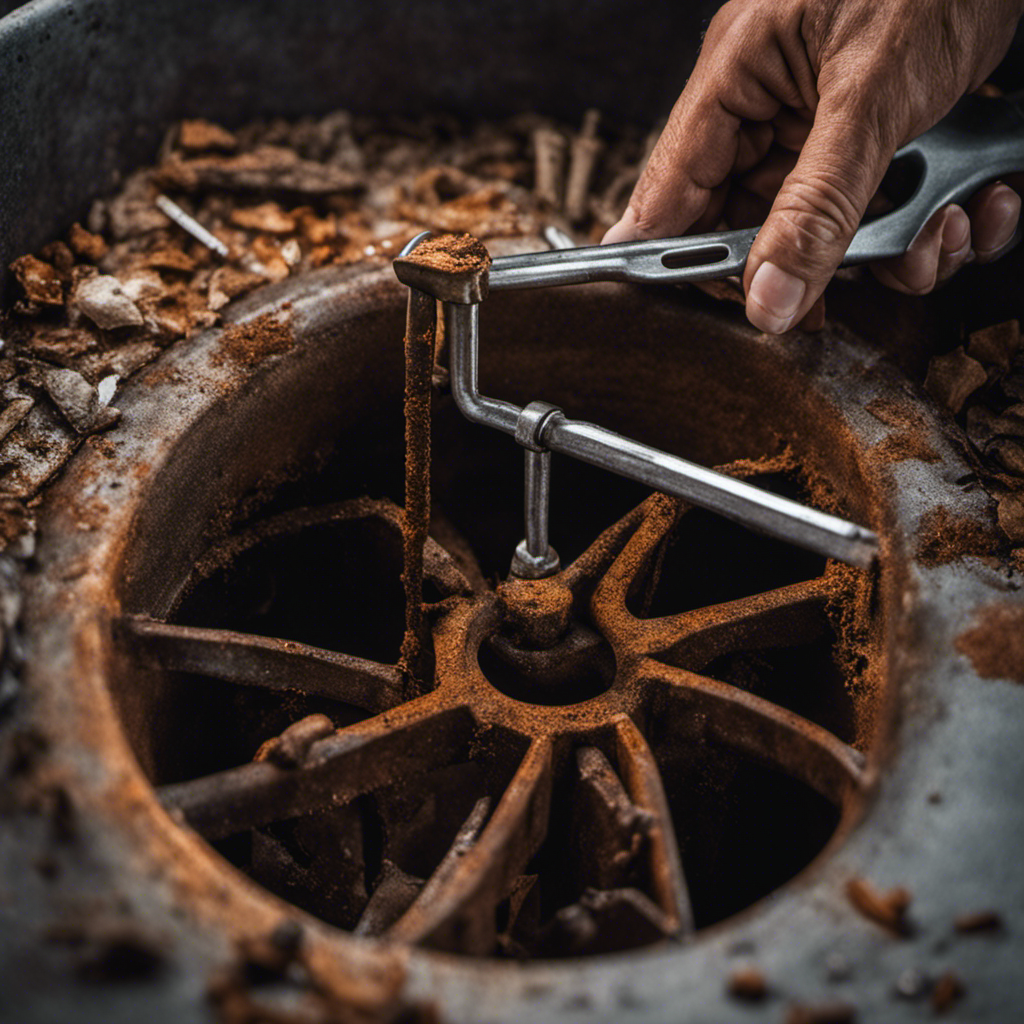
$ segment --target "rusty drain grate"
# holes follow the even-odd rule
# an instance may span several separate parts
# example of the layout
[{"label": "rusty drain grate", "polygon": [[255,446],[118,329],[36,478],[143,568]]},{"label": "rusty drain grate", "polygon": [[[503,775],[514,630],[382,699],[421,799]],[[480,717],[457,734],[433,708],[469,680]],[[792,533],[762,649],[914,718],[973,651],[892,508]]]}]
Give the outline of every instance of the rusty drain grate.
[{"label": "rusty drain grate", "polygon": [[[812,717],[851,732],[841,681],[821,703],[830,661],[827,607],[853,570],[768,550],[760,556],[785,578],[817,564],[818,574],[734,599],[666,614],[697,595],[671,543],[687,530],[686,559],[722,530],[744,532],[663,495],[653,495],[606,531],[563,571],[545,581],[508,581],[491,590],[465,542],[428,540],[424,550],[433,686],[418,685],[400,669],[402,512],[391,502],[362,499],[275,515],[219,544],[202,562],[206,577],[176,617],[190,622],[231,620],[237,631],[128,617],[122,624],[137,659],[167,671],[238,684],[190,711],[194,758],[171,769],[185,779],[159,788],[161,802],[271,890],[355,933],[476,955],[549,956],[589,954],[678,939],[745,906],[800,870],[827,843],[843,813],[852,814],[864,784],[862,754]],[[781,681],[782,701],[818,700],[807,718],[754,691]],[[246,759],[261,739],[255,760],[192,777],[199,767]],[[752,538],[743,562],[756,566],[758,547],[777,543]],[[319,646],[247,632],[305,636]],[[328,649],[346,643],[374,659]]]}]

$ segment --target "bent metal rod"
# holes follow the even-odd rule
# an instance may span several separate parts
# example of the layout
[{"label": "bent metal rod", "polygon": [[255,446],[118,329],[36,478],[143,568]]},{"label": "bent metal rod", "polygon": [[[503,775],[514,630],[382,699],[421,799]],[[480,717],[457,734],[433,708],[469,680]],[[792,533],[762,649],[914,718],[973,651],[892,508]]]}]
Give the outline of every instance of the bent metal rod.
[{"label": "bent metal rod", "polygon": [[[762,533],[862,568],[870,567],[878,551],[877,535],[865,528],[630,439],[592,423],[570,419],[559,408],[537,400],[522,408],[506,401],[480,395],[478,388],[479,342],[479,304],[488,292],[488,281],[497,286],[502,275],[503,259],[495,260],[489,276],[486,253],[478,268],[456,272],[416,260],[415,249],[431,232],[425,232],[410,241],[394,264],[398,278],[412,290],[426,293],[442,301],[446,337],[449,346],[451,392],[458,408],[467,419],[511,434],[526,450],[526,539],[518,546],[512,569],[513,575],[538,579],[558,571],[558,558],[547,542],[550,452],[565,454],[698,505]],[[537,282],[525,282],[519,257],[508,257],[516,265],[516,283],[501,281],[501,287],[537,287]]]}]

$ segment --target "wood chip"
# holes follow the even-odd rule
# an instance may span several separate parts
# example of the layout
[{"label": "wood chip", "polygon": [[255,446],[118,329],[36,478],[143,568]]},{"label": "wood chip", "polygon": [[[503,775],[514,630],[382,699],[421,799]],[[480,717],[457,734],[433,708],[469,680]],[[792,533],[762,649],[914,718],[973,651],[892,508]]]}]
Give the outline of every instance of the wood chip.
[{"label": "wood chip", "polygon": [[10,264],[10,269],[21,286],[30,302],[40,305],[60,306],[64,303],[62,283],[56,269],[50,264],[31,255],[24,255]]},{"label": "wood chip", "polygon": [[545,127],[537,129],[533,134],[533,142],[535,157],[535,168],[534,191],[538,198],[553,209],[560,210],[563,203],[566,159],[568,143],[564,135],[554,129]]},{"label": "wood chip", "polygon": [[31,336],[25,342],[26,349],[32,355],[57,364],[73,366],[77,359],[98,347],[99,332],[85,325],[71,327],[41,323],[36,325]]},{"label": "wood chip", "polygon": [[176,143],[183,149],[196,152],[210,150],[234,151],[238,144],[236,136],[219,125],[204,119],[189,119],[181,122]]},{"label": "wood chip", "polygon": [[1007,372],[1020,345],[1020,327],[1016,319],[993,325],[971,334],[967,344],[967,353],[982,364],[995,366],[1003,372]]},{"label": "wood chip", "polygon": [[161,298],[169,294],[169,289],[159,274],[153,269],[140,269],[122,275],[118,280],[125,295],[134,303]]},{"label": "wood chip", "polygon": [[991,456],[1006,471],[1016,476],[1024,477],[1024,445],[1008,438],[996,438],[985,449],[986,456]]},{"label": "wood chip", "polygon": [[158,180],[165,186],[191,192],[212,189],[223,189],[229,191],[259,191],[280,192],[312,196],[321,196],[358,189],[363,185],[362,179],[337,167],[303,160],[292,150],[274,146],[261,146],[251,152],[232,157],[204,157],[187,160],[172,158],[157,169]]},{"label": "wood chip", "polygon": [[298,228],[303,238],[309,246],[325,245],[338,238],[338,226],[336,217],[333,213],[321,218],[311,207],[302,207],[291,212],[296,221]]},{"label": "wood chip", "polygon": [[125,292],[117,278],[109,275],[99,275],[80,282],[75,289],[72,298],[72,305],[102,329],[115,329],[128,326],[142,326],[143,318],[138,308]]},{"label": "wood chip", "polygon": [[58,240],[44,245],[40,251],[41,258],[52,265],[63,282],[67,282],[75,265],[74,254],[65,242]]},{"label": "wood chip", "polygon": [[902,887],[883,892],[877,889],[864,878],[854,877],[847,882],[846,893],[851,903],[861,914],[886,928],[898,936],[906,936],[909,932],[909,926],[906,915],[912,900],[910,893]]},{"label": "wood chip", "polygon": [[29,396],[13,393],[10,398],[5,396],[0,413],[0,442],[4,439],[24,418],[34,405],[34,400]]},{"label": "wood chip", "polygon": [[157,270],[172,271],[184,273],[192,273],[196,267],[196,262],[190,255],[180,248],[175,246],[163,246],[146,255],[143,266]]},{"label": "wood chip", "polygon": [[102,235],[91,232],[76,222],[71,228],[68,234],[68,243],[74,255],[93,263],[97,263],[107,254],[108,246]]},{"label": "wood chip", "polygon": [[967,398],[987,381],[987,374],[982,364],[967,354],[962,346],[945,355],[934,358],[930,363],[925,382],[925,387],[936,400],[955,414],[959,412]]},{"label": "wood chip", "polygon": [[164,344],[189,335],[193,327],[194,320],[190,310],[180,296],[169,296],[153,302],[142,303],[145,323],[148,332]]},{"label": "wood chip", "polygon": [[980,451],[995,437],[1024,438],[1024,402],[1010,406],[997,415],[981,403],[974,403],[967,409],[966,426],[968,436]]},{"label": "wood chip", "polygon": [[151,340],[129,342],[112,349],[89,354],[78,362],[78,368],[86,377],[97,380],[113,374],[126,379],[143,366],[155,359],[163,349]]},{"label": "wood chip", "polygon": [[959,932],[969,934],[1002,930],[1003,924],[1002,917],[997,911],[990,909],[983,909],[959,915],[954,919],[954,927]]},{"label": "wood chip", "polygon": [[101,403],[97,390],[79,373],[73,369],[35,366],[26,375],[26,379],[45,389],[66,420],[78,434],[86,435],[108,428],[120,420],[120,411]]},{"label": "wood chip", "polygon": [[119,194],[106,205],[106,216],[111,234],[118,241],[167,228],[171,222],[154,204],[157,191],[153,186],[150,171],[140,171],[130,176]]},{"label": "wood chip", "polygon": [[735,970],[730,974],[727,985],[727,990],[730,995],[743,1001],[756,1002],[764,1000],[768,994],[768,986],[764,974],[756,967],[749,966]]},{"label": "wood chip", "polygon": [[37,403],[6,439],[3,448],[3,457],[0,461],[0,494],[29,500],[61,468],[73,452],[77,443],[77,435],[64,422],[58,411],[47,403]]},{"label": "wood chip", "polygon": [[954,1006],[965,994],[966,988],[963,982],[955,972],[948,970],[939,977],[932,991],[931,1004],[935,1014],[943,1014]]},{"label": "wood chip", "polygon": [[211,275],[208,292],[208,303],[211,310],[219,310],[233,299],[243,295],[266,282],[267,278],[262,275],[229,267],[220,267]]},{"label": "wood chip", "polygon": [[296,219],[275,202],[266,202],[256,206],[237,208],[231,212],[230,219],[232,223],[244,229],[282,235],[294,233],[296,229]]},{"label": "wood chip", "polygon": [[255,272],[262,273],[264,277],[272,281],[279,281],[289,276],[290,268],[283,256],[278,242],[265,235],[256,237],[252,243],[252,254],[255,258],[256,262],[250,269]]},{"label": "wood chip", "polygon": [[1024,496],[1011,492],[1005,492],[998,497],[997,511],[999,527],[1006,535],[1012,544],[1017,545],[1024,544]]},{"label": "wood chip", "polygon": [[600,116],[597,110],[588,110],[585,115],[582,129],[579,135],[573,139],[566,187],[565,210],[566,216],[574,223],[581,223],[589,213],[591,186],[599,158],[604,148],[604,143],[595,135]]}]

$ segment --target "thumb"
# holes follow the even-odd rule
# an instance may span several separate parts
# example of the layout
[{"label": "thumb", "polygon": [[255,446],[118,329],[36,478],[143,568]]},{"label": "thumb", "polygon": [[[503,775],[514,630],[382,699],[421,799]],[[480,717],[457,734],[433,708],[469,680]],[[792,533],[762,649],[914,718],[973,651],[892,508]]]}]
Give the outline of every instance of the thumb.
[{"label": "thumb", "polygon": [[819,297],[841,262],[870,200],[877,189],[896,148],[880,127],[882,120],[876,112],[856,114],[823,100],[816,111],[815,121],[797,163],[778,192],[770,212],[751,249],[744,275],[747,317],[759,330],[779,334],[799,323]]}]

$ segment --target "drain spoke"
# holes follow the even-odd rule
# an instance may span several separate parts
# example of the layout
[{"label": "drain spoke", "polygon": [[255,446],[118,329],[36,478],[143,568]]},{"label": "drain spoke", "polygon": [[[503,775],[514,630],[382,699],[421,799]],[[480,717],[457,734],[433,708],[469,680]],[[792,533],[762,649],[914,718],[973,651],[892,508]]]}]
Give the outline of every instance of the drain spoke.
[{"label": "drain spoke", "polygon": [[548,739],[534,740],[479,839],[451,864],[438,869],[412,907],[389,932],[389,938],[447,950],[480,955],[491,953],[496,940],[496,906],[509,895],[514,883],[547,835],[552,781],[552,749]]},{"label": "drain spoke", "polygon": [[645,850],[646,839],[654,821],[650,813],[636,804],[627,793],[619,776],[603,752],[595,747],[588,746],[577,749],[576,758],[580,782],[573,795],[570,831],[574,847],[574,857],[579,889],[613,890],[629,885]]},{"label": "drain spoke", "polygon": [[785,772],[805,783],[839,806],[843,806],[851,791],[860,791],[866,785],[863,755],[830,732],[807,719],[745,691],[706,677],[660,664],[649,659],[641,665],[641,676],[669,699],[685,703],[691,712],[702,717],[707,734],[722,743],[772,763]]},{"label": "drain spoke", "polygon": [[[211,547],[197,565],[188,586],[193,586],[222,566],[234,563],[247,552],[268,542],[313,530],[361,522],[374,523],[385,528],[392,536],[396,552],[400,549],[404,511],[390,500],[360,497],[338,503],[293,509],[265,519]],[[433,584],[444,597],[471,593],[475,587],[460,564],[463,560],[458,552],[454,555],[432,537],[427,537],[423,547],[423,564],[424,578]],[[472,564],[466,567],[473,572]]]},{"label": "drain spoke", "polygon": [[[432,905],[450,884],[458,869],[463,857],[477,840],[487,819],[491,804],[490,798],[485,796],[478,800],[466,820],[459,829],[445,856],[417,895],[415,901],[409,905],[394,926],[400,932],[405,928],[416,926],[416,919],[429,916]],[[357,934],[375,934],[365,929],[361,931],[357,927]],[[409,925],[402,925],[408,919]]]},{"label": "drain spoke", "polygon": [[694,928],[693,916],[681,858],[672,821],[659,770],[649,746],[631,719],[624,716],[615,723],[619,769],[632,800],[652,818],[647,837],[650,865],[651,886],[657,902],[671,924],[671,931],[677,935],[690,934]]},{"label": "drain spoke", "polygon": [[632,652],[636,646],[635,636],[643,627],[643,620],[637,619],[628,609],[626,603],[628,593],[656,556],[659,546],[677,520],[681,511],[685,506],[663,494],[654,494],[633,511],[639,514],[637,526],[602,576],[595,589],[591,603],[591,611],[601,632],[614,646],[627,648]]},{"label": "drain spoke", "polygon": [[142,662],[164,670],[199,674],[237,684],[325,697],[376,713],[396,707],[406,698],[397,667],[286,640],[230,631],[172,624],[141,617],[127,616],[120,620],[121,633],[134,653]]},{"label": "drain spoke", "polygon": [[562,580],[578,596],[588,597],[586,592],[594,587],[604,575],[645,519],[652,501],[661,496],[652,496],[637,506],[598,536],[582,554],[561,573]]},{"label": "drain spoke", "polygon": [[297,767],[281,767],[269,760],[251,763],[186,782],[163,786],[157,792],[168,811],[177,812],[197,831],[209,839],[218,839],[250,828],[344,804],[359,795],[448,763],[465,749],[472,735],[474,721],[466,708],[458,707],[441,708],[433,693],[392,711],[340,730],[312,744]]},{"label": "drain spoke", "polygon": [[670,663],[698,670],[719,656],[741,650],[757,650],[781,646],[794,646],[815,640],[827,627],[824,609],[827,592],[824,579],[820,577],[736,600],[650,620],[637,620],[635,645],[640,649]]}]

